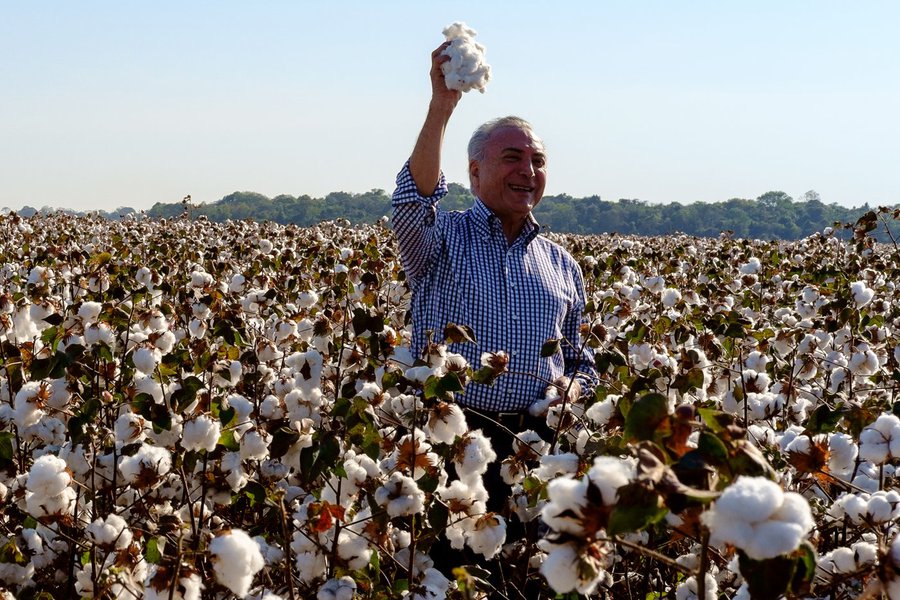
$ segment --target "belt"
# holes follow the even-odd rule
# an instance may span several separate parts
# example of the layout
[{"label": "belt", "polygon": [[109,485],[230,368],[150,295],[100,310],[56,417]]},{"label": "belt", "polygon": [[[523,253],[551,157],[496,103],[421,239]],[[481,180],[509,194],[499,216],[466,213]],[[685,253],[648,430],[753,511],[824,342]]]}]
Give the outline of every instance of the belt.
[{"label": "belt", "polygon": [[474,428],[497,429],[497,423],[515,433],[530,429],[545,434],[549,429],[545,418],[531,415],[526,409],[518,412],[500,412],[481,410],[476,412],[471,409],[465,409],[466,418],[470,429]]}]

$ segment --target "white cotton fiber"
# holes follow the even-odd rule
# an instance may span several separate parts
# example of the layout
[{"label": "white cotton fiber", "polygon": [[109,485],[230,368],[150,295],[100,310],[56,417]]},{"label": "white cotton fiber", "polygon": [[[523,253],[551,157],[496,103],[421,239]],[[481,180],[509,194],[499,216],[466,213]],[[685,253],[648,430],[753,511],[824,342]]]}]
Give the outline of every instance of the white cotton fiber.
[{"label": "white cotton fiber", "polygon": [[486,85],[490,78],[490,67],[485,61],[484,54],[485,48],[474,40],[476,32],[461,22],[456,22],[443,30],[443,34],[451,44],[444,50],[443,54],[449,56],[450,60],[442,64],[442,69],[448,89],[466,92],[476,88],[483,93]]},{"label": "white cotton fiber", "polygon": [[209,546],[209,550],[213,557],[213,569],[218,582],[228,588],[237,596],[244,597],[248,594],[254,575],[264,567],[264,560],[256,542],[242,530],[234,529],[222,534],[213,539]]}]

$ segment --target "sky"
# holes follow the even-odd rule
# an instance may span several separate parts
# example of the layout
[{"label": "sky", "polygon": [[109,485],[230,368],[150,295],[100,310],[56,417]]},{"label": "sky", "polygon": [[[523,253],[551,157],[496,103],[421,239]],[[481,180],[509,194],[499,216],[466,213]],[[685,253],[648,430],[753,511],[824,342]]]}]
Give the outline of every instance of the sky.
[{"label": "sky", "polygon": [[6,0],[0,12],[0,207],[59,207],[80,210],[147,209],[157,202],[213,202],[235,191],[322,197],[334,191],[392,190],[396,174],[411,151],[428,106],[430,53],[443,41],[442,29],[458,20],[475,29],[493,74],[484,94],[467,92],[454,113],[445,140],[443,169],[449,181],[468,184],[465,148],[469,135],[481,122],[512,113],[530,120],[544,141],[549,156],[547,194],[639,199],[651,203],[716,202],[782,191],[799,200],[812,189],[828,204],[875,206],[900,203],[900,178],[897,173],[900,120],[900,2],[875,0],[855,3],[828,0],[606,1],[331,1],[198,2],[44,1]]}]

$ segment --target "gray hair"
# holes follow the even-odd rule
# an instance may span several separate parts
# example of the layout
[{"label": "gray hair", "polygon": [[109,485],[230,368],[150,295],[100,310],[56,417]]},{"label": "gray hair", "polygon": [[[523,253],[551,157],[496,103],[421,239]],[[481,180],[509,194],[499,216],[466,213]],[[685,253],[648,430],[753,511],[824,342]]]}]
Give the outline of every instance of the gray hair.
[{"label": "gray hair", "polygon": [[513,127],[527,132],[536,139],[538,139],[531,124],[526,120],[516,116],[507,116],[494,119],[487,122],[478,127],[472,135],[468,144],[468,156],[469,160],[481,161],[484,157],[485,147],[492,134],[497,130],[506,127]]}]

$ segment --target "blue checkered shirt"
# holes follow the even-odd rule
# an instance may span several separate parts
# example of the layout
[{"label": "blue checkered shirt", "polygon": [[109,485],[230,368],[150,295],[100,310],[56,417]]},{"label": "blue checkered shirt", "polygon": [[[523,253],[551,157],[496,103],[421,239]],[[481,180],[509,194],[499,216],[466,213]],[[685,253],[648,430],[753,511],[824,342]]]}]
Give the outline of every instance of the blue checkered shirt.
[{"label": "blue checkered shirt", "polygon": [[[438,201],[449,191],[443,174],[431,197],[419,195],[407,163],[397,176],[397,187],[392,196],[393,224],[400,250],[401,259],[412,293],[412,351],[419,357],[431,331],[434,342],[442,342],[444,327],[449,323],[471,326],[478,342],[451,344],[448,350],[462,354],[473,368],[479,368],[482,352],[505,351],[509,354],[509,373],[498,378],[492,386],[470,383],[457,399],[460,404],[482,410],[505,412],[522,411],[544,395],[547,383],[563,375],[577,376],[586,392],[592,391],[596,378],[590,349],[580,352],[580,325],[585,301],[583,278],[577,263],[566,250],[540,235],[538,224],[530,214],[521,234],[509,245],[498,217],[478,198],[467,211],[439,210]],[[549,339],[562,339],[561,351],[550,357],[541,358],[542,345]]]}]

